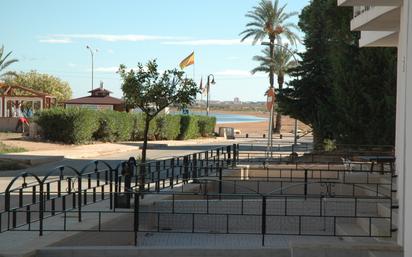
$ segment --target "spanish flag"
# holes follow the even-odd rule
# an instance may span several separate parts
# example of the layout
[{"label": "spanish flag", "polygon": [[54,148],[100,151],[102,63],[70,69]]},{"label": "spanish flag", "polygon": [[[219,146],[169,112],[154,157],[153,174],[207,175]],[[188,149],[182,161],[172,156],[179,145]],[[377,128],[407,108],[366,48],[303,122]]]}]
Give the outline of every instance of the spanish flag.
[{"label": "spanish flag", "polygon": [[194,64],[195,58],[194,52],[191,53],[191,54],[181,61],[179,65],[181,69],[185,69],[184,68],[189,66],[193,64]]}]

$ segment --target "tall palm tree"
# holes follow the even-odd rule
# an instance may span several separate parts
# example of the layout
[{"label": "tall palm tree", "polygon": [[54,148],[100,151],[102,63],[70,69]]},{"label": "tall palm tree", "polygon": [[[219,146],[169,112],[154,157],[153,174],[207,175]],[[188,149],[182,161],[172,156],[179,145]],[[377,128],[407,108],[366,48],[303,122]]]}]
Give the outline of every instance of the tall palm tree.
[{"label": "tall palm tree", "polygon": [[4,51],[4,47],[3,45],[0,49],[0,79],[4,77],[5,76],[9,75],[13,75],[16,73],[12,72],[3,72],[7,67],[13,63],[17,62],[18,60],[16,59],[6,60],[11,54],[12,52],[7,53],[3,58]]},{"label": "tall palm tree", "polygon": [[[269,56],[274,56],[273,51],[274,53],[275,42],[280,45],[282,42],[282,37],[285,37],[292,45],[296,45],[297,41],[301,41],[298,36],[293,30],[300,30],[296,24],[287,21],[289,18],[298,14],[297,12],[286,13],[285,10],[286,4],[282,6],[279,5],[279,0],[274,0],[274,3],[270,0],[261,0],[260,3],[251,10],[245,16],[251,19],[251,22],[246,24],[246,29],[239,34],[244,37],[240,40],[243,41],[248,38],[253,38],[252,44],[254,45],[259,41],[263,41],[267,36],[269,40]],[[274,88],[274,66],[270,66],[269,75],[270,89]]]},{"label": "tall palm tree", "polygon": [[[275,45],[272,56],[270,52],[270,48],[266,48],[262,50],[262,55],[253,56],[253,60],[259,62],[259,65],[250,72],[254,74],[257,72],[262,72],[269,73],[272,68],[275,75],[276,73],[278,80],[278,86],[280,91],[283,89],[284,79],[291,69],[296,67],[298,64],[294,57],[294,53],[289,49],[288,44],[282,45]],[[277,111],[276,120],[275,133],[280,133],[282,124],[281,123],[281,114]]]}]

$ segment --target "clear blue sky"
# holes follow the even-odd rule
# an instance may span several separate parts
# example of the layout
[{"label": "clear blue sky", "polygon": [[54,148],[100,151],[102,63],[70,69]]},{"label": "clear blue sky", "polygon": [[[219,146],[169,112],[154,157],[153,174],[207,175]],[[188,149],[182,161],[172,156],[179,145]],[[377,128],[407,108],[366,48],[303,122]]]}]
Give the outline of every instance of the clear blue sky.
[{"label": "clear blue sky", "polygon": [[[160,0],[156,1],[142,0],[86,0],[59,1],[55,0],[25,1],[21,0],[3,0],[2,4],[0,44],[5,46],[6,52],[13,51],[12,57],[19,59],[18,63],[13,64],[10,69],[18,71],[35,70],[57,76],[68,82],[72,88],[74,97],[85,96],[91,88],[91,57],[86,45],[99,49],[95,56],[95,87],[103,80],[106,89],[113,91],[113,96],[122,97],[120,78],[115,72],[121,63],[133,69],[139,61],[144,63],[150,59],[157,58],[161,70],[178,67],[179,61],[195,50],[195,79],[198,83],[203,74],[203,82],[208,74],[214,74],[217,84],[211,88],[211,99],[216,100],[232,100],[237,96],[243,101],[265,101],[263,94],[268,85],[266,74],[251,76],[249,72],[256,64],[251,60],[252,56],[260,53],[261,45],[240,44],[240,34],[248,20],[245,15],[259,0]],[[287,5],[287,12],[296,11],[300,13],[301,9],[308,4],[310,0],[280,0]],[[193,76],[193,67],[185,68],[189,78]],[[298,16],[290,20],[297,23]]]}]

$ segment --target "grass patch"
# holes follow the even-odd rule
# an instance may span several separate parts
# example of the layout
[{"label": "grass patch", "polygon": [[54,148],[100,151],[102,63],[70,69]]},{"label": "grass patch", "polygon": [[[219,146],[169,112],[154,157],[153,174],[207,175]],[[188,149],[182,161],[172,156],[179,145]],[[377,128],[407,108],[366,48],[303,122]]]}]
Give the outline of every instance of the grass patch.
[{"label": "grass patch", "polygon": [[0,143],[0,154],[8,153],[12,153],[23,152],[28,151],[25,148],[9,146],[1,142]]}]

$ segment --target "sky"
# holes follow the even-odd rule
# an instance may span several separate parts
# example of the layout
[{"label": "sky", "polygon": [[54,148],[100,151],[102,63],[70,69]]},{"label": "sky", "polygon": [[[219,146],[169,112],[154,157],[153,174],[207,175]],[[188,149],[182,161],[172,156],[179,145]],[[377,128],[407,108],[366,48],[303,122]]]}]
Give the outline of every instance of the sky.
[{"label": "sky", "polygon": [[[204,84],[209,74],[213,74],[217,83],[210,88],[210,100],[232,100],[237,96],[242,101],[265,101],[264,93],[268,86],[267,74],[257,74],[252,76],[249,71],[257,65],[251,58],[261,52],[263,45],[253,45],[249,42],[241,43],[239,33],[245,29],[245,25],[249,20],[244,16],[259,0],[150,0],[40,0],[36,1],[18,0],[3,0],[0,18],[0,45],[4,45],[6,52],[13,51],[11,57],[20,60],[8,69],[26,72],[32,70],[56,76],[69,83],[73,92],[73,97],[86,96],[91,88],[91,55],[86,45],[98,50],[94,55],[94,88],[103,82],[105,88],[113,92],[112,96],[122,97],[120,76],[116,73],[120,63],[134,69],[138,63],[144,63],[152,59],[157,59],[160,70],[178,68],[178,64],[194,50],[196,64],[185,69],[187,76],[199,83],[202,76]],[[287,4],[286,12],[301,12],[302,8],[309,4],[309,0],[279,0],[283,4]],[[297,24],[298,15],[289,20]],[[299,45],[298,50],[303,51],[303,46]]]}]

